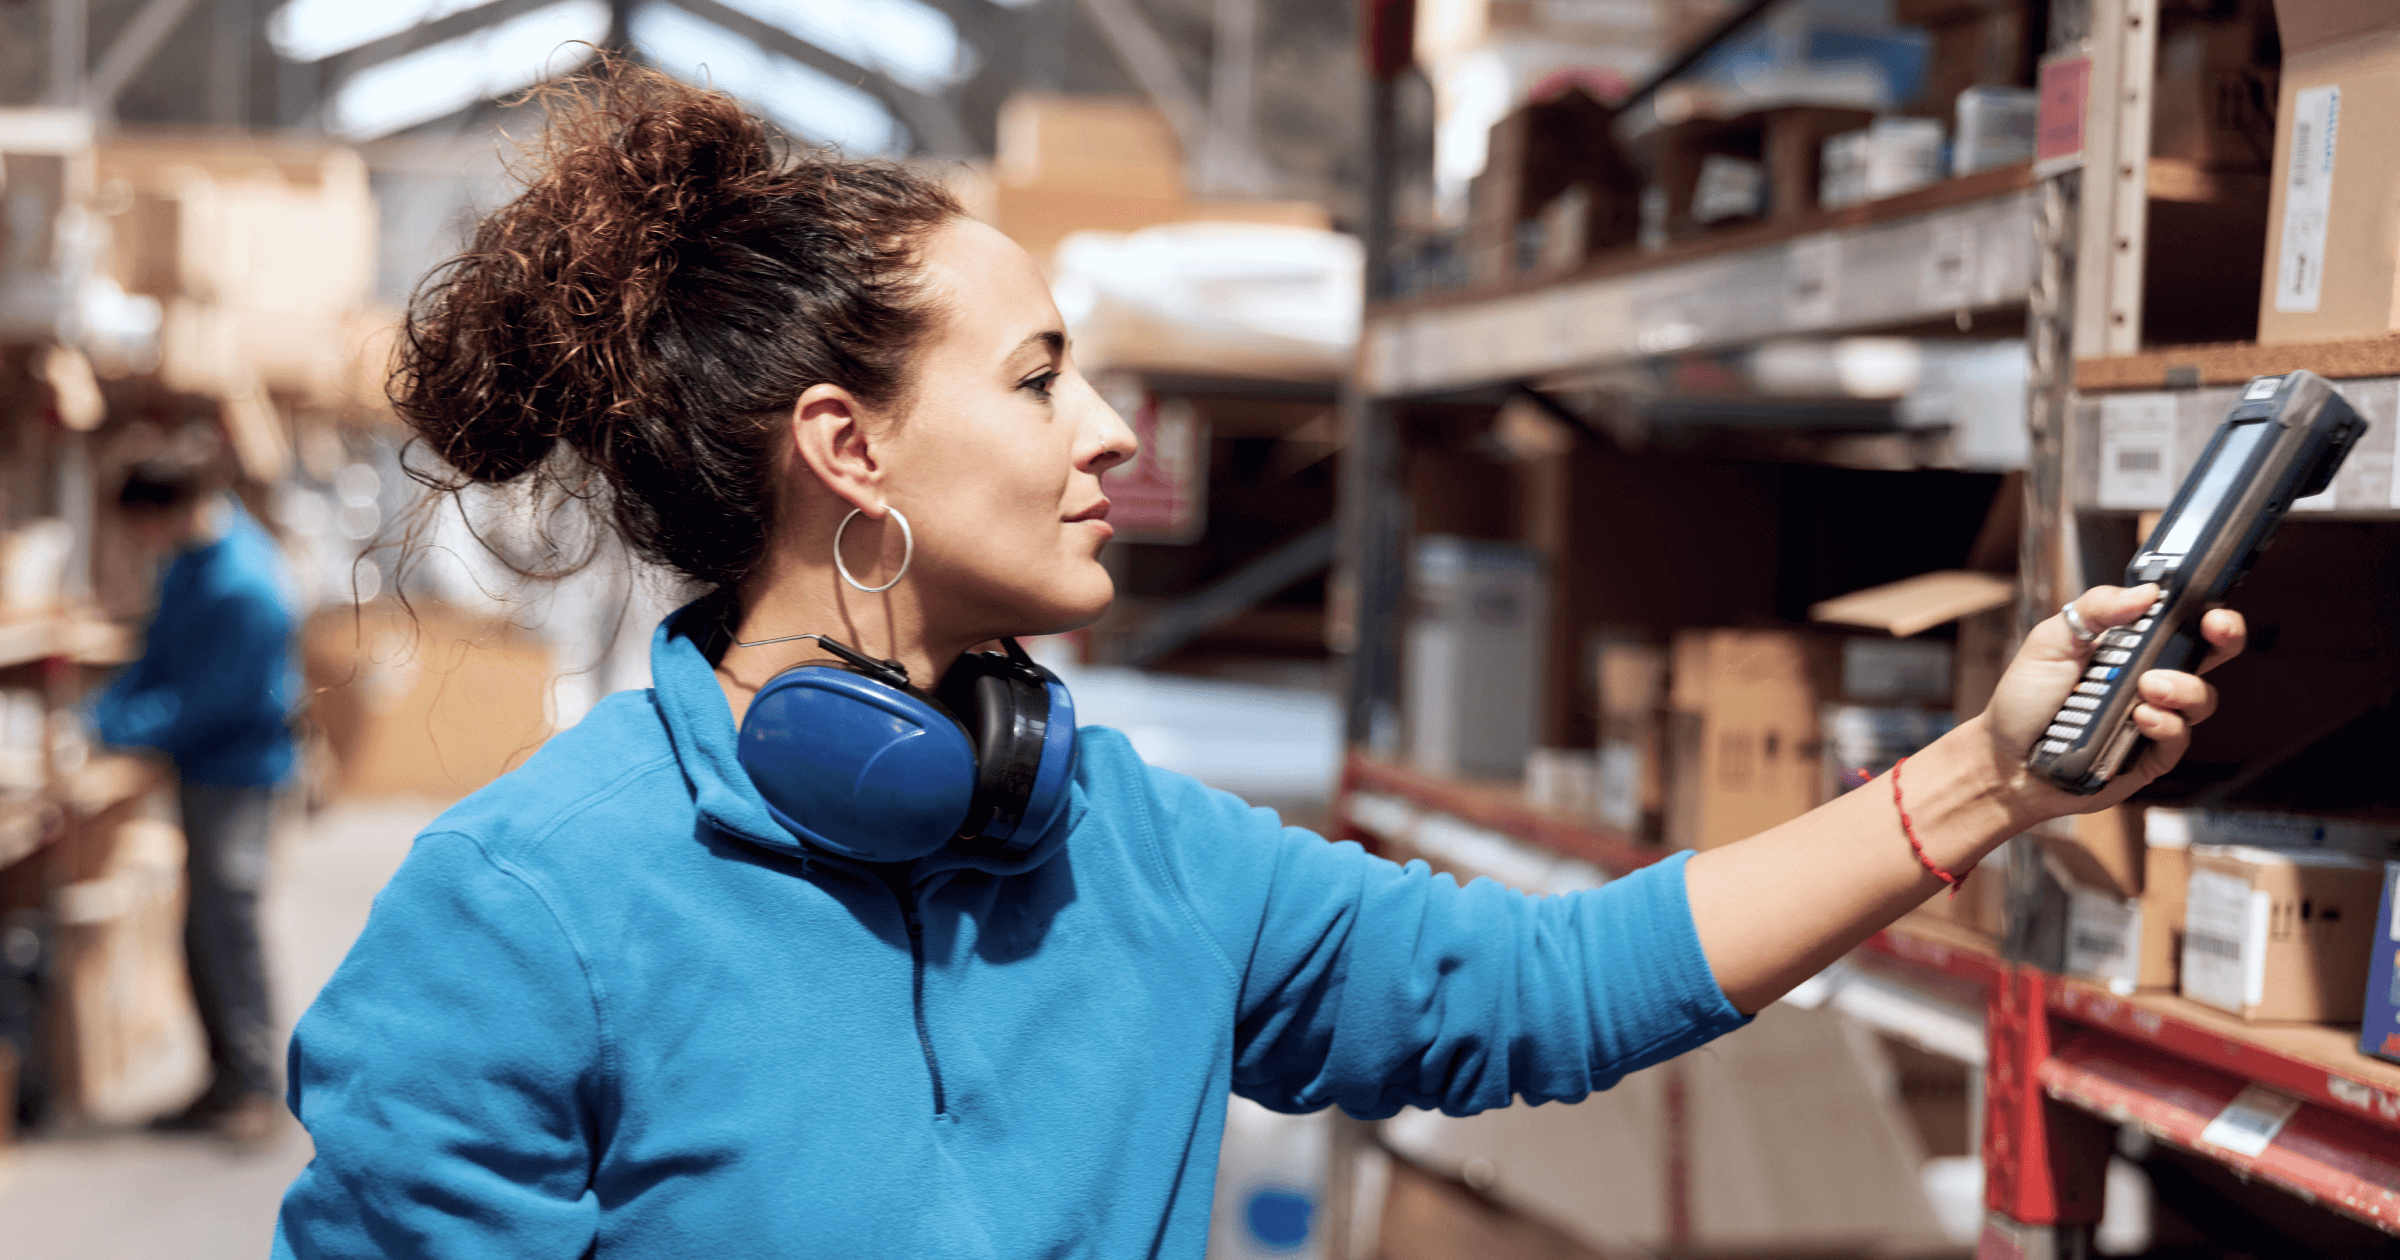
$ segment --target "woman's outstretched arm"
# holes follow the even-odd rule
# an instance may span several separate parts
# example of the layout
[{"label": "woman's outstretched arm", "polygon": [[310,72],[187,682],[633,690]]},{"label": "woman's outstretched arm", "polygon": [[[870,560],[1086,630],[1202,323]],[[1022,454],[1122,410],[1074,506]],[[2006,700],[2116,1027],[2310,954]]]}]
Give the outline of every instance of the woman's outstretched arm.
[{"label": "woman's outstretched arm", "polygon": [[[1747,840],[1695,856],[1686,869],[1686,891],[1695,928],[1721,989],[1738,1010],[1755,1013],[1945,887],[1917,858],[1902,828],[1889,772],[1816,810]],[[2074,642],[2061,615],[2036,625],[1996,690],[1989,707],[1907,761],[1902,786],[1910,820],[1931,861],[1961,875],[2003,841],[2046,819],[2114,806],[2174,765],[2189,744],[2190,728],[2215,709],[2215,690],[2193,674],[2158,669],[2143,675],[2135,722],[2152,743],[2098,796],[2075,796],[2049,786],[2023,768],[2026,754],[2080,677],[2092,649]],[[2075,606],[2093,631],[2132,622],[2156,599],[2156,586],[2093,588]],[[2212,649],[2201,673],[2240,653],[2247,632],[2240,614],[2218,609],[2203,617],[2201,630]]]}]

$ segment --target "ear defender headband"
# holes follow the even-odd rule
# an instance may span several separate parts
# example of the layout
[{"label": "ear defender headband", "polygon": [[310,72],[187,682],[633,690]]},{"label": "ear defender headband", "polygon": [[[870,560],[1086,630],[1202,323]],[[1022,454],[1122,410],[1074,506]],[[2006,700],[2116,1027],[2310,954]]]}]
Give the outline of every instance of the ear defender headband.
[{"label": "ear defender headband", "polygon": [[873,863],[912,861],[957,839],[1008,855],[1026,850],[1052,825],[1065,805],[1075,754],[1074,704],[1063,681],[1028,657],[1013,639],[1001,640],[1006,652],[964,654],[930,695],[912,686],[900,662],[874,660],[824,635],[800,635],[816,641],[839,660],[802,663],[775,676],[754,696],[739,730],[738,758],[777,822],[808,843],[842,856]]}]

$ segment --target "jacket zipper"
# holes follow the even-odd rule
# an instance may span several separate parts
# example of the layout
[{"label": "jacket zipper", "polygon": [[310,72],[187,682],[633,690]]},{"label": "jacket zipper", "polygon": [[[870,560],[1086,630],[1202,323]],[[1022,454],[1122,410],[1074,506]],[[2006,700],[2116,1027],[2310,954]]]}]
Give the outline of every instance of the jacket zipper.
[{"label": "jacket zipper", "polygon": [[902,883],[895,882],[892,886],[904,915],[912,959],[912,1001],[916,1032],[930,1078],[935,1116],[946,1115],[946,1092],[926,1015],[924,994],[925,974],[922,924],[913,898]]}]

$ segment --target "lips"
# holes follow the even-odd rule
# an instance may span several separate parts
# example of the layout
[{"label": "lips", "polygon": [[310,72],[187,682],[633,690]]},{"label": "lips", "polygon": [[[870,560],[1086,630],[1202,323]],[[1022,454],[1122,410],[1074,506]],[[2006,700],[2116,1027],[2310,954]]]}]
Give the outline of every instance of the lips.
[{"label": "lips", "polygon": [[1108,499],[1102,498],[1092,505],[1063,519],[1068,523],[1087,523],[1093,527],[1103,541],[1112,538],[1116,530],[1104,520],[1112,505]]}]

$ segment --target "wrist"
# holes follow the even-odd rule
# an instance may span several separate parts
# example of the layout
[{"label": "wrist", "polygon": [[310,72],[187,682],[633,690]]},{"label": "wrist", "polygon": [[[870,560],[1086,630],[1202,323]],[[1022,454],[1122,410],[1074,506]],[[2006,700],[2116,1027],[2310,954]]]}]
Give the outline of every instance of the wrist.
[{"label": "wrist", "polygon": [[2032,780],[2019,763],[2001,756],[1983,727],[1984,719],[1978,714],[1908,759],[1907,807],[1922,841],[1935,860],[1961,873],[2002,842],[2052,815],[2036,801]]}]

